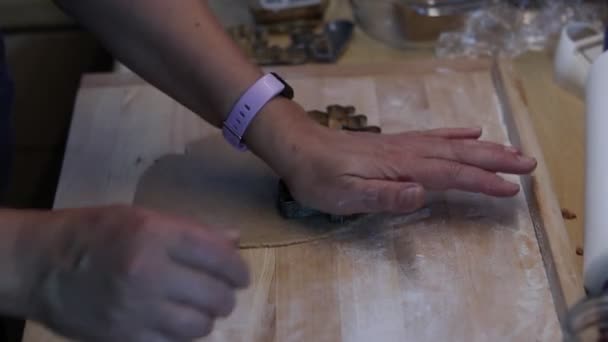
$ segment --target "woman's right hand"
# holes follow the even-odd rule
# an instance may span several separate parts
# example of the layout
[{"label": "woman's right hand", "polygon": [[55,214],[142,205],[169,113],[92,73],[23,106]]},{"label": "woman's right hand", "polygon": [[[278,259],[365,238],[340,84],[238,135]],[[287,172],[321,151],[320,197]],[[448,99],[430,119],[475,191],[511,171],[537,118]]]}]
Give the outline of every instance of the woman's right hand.
[{"label": "woman's right hand", "polygon": [[216,318],[228,316],[235,307],[235,290],[248,286],[249,274],[245,263],[238,253],[238,236],[207,229],[191,222],[132,207],[119,206],[114,207],[57,211],[41,215],[38,248],[43,264],[33,295],[31,316],[62,335],[80,340],[107,341],[138,341],[153,342],[188,341],[208,335]]}]

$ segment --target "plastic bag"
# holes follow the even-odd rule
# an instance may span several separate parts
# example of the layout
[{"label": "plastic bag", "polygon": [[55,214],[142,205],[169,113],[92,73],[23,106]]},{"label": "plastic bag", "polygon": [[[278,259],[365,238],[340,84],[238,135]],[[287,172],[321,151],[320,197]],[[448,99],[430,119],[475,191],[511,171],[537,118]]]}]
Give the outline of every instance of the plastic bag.
[{"label": "plastic bag", "polygon": [[482,9],[470,13],[465,21],[465,25],[462,31],[442,33],[436,45],[436,55],[442,58],[496,56],[515,57],[527,51],[535,51],[544,50],[555,42],[563,26],[569,22],[574,21],[585,22],[600,26],[602,25],[602,15],[605,10],[605,2],[592,3],[580,0],[548,0],[542,1],[508,0],[489,0]]}]

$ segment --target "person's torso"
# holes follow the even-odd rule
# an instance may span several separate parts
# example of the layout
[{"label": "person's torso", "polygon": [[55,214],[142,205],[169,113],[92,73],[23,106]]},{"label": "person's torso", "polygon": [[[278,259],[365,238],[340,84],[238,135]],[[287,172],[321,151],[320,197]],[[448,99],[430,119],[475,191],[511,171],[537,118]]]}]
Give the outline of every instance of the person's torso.
[{"label": "person's torso", "polygon": [[10,171],[10,162],[12,158],[11,154],[13,147],[12,134],[10,122],[10,117],[14,93],[13,86],[8,69],[7,64],[6,53],[3,39],[0,34],[0,196],[4,192],[8,184],[8,179]]}]

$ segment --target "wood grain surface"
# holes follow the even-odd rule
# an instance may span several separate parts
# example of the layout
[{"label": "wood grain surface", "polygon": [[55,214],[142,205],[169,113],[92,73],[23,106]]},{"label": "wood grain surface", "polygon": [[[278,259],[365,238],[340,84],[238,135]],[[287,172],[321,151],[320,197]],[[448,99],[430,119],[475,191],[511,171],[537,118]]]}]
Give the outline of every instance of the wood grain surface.
[{"label": "wood grain surface", "polygon": [[[478,195],[447,192],[425,210],[410,216],[370,216],[368,226],[339,238],[295,246],[246,250],[242,252],[253,272],[254,279],[251,287],[240,294],[237,310],[228,320],[220,322],[209,341],[401,341],[405,340],[428,341],[442,340],[465,341],[556,341],[560,335],[558,316],[576,295],[580,282],[567,251],[572,251],[565,229],[560,229],[561,216],[545,170],[542,166],[531,181],[521,180],[526,191],[513,199],[492,199]],[[296,90],[297,98],[308,110],[334,103],[352,104],[381,124],[386,132],[454,125],[482,125],[485,131],[483,138],[519,144],[542,161],[540,151],[511,71],[508,67],[495,68],[490,62],[426,61],[382,66],[310,67],[281,70]],[[122,75],[115,83],[107,76],[85,78],[77,104],[56,204],[56,208],[132,202],[139,177],[159,158],[168,154],[182,154],[189,144],[209,133],[210,128],[194,115],[153,88],[135,78]],[[24,341],[62,341],[36,324],[28,324]]]},{"label": "wood grain surface", "polygon": [[511,63],[500,63],[495,70],[495,79],[498,92],[502,97],[503,111],[512,114],[504,116],[512,142],[521,147],[524,153],[535,156],[538,161],[538,166],[535,172],[529,177],[521,177],[524,184],[523,188],[527,195],[528,203],[537,232],[537,238],[545,261],[545,265],[550,282],[560,289],[554,288],[554,299],[559,313],[563,314],[570,307],[579,301],[583,295],[582,286],[582,278],[572,242],[565,225],[558,199],[555,194],[551,174],[537,137],[527,104],[527,98],[520,79],[516,75],[516,71]]},{"label": "wood grain surface", "polygon": [[[584,205],[584,161],[585,121],[584,102],[579,98],[561,88],[555,83],[552,68],[551,55],[548,51],[528,54],[517,59],[514,63],[514,68],[521,82],[521,86],[535,131],[542,149],[559,203],[565,209],[576,216],[565,221],[573,247],[584,253],[584,229],[583,225]],[[582,274],[583,255],[574,255],[578,274]]]}]

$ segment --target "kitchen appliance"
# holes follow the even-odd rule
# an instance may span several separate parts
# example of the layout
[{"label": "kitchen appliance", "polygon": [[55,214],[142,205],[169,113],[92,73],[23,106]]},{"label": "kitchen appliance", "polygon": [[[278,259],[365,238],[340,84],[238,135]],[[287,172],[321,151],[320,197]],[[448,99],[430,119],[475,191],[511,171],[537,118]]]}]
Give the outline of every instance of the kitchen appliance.
[{"label": "kitchen appliance", "polygon": [[586,91],[586,178],[585,213],[584,283],[588,296],[600,296],[608,290],[608,216],[608,199],[606,195],[608,191],[608,135],[606,131],[608,127],[608,53],[605,52],[595,60],[590,70]]}]

